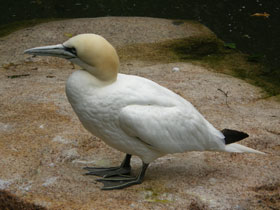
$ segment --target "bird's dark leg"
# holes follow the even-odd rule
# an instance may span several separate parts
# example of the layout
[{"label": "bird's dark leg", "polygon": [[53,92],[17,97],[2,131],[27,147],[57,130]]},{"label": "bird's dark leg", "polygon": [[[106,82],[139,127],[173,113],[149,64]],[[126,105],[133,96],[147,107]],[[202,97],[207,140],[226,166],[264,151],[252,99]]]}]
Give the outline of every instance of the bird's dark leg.
[{"label": "bird's dark leg", "polygon": [[121,189],[128,187],[132,185],[141,184],[145,175],[146,170],[148,167],[150,165],[143,162],[141,171],[137,177],[127,176],[118,176],[107,178],[97,179],[97,181],[101,182],[105,185],[102,188],[102,190],[106,190]]},{"label": "bird's dark leg", "polygon": [[84,169],[88,171],[86,174],[87,175],[92,175],[104,177],[120,176],[125,175],[129,175],[131,171],[130,160],[131,160],[131,156],[130,154],[126,154],[125,158],[119,167],[110,167],[106,168],[102,167],[85,167]]}]

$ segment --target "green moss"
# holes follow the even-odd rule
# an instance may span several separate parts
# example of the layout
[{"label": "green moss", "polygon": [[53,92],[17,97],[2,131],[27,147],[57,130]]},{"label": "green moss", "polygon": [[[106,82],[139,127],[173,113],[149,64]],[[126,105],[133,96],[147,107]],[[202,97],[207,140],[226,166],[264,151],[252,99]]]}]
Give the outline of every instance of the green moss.
[{"label": "green moss", "polygon": [[179,56],[180,59],[186,59],[199,57],[211,54],[216,53],[218,52],[221,46],[221,43],[216,37],[212,36],[207,37],[201,36],[203,37],[191,37],[186,39],[182,39],[174,40],[170,43],[166,43],[166,48],[172,51]]},{"label": "green moss", "polygon": [[169,40],[157,43],[137,44],[128,45],[117,49],[121,60],[125,61],[128,60],[143,60],[148,61],[167,62],[177,62],[184,61],[188,59],[197,58],[218,52],[223,43],[214,36],[211,35],[207,37],[203,36],[199,37],[190,37],[186,38]]},{"label": "green moss", "polygon": [[231,49],[236,49],[236,44],[234,43],[224,43],[224,47]]},{"label": "green moss", "polygon": [[159,198],[161,197],[165,197],[166,195],[166,193],[167,189],[161,187],[153,186],[153,188],[149,188],[144,190],[143,193],[144,191],[144,200],[148,202],[163,203],[168,203],[172,202],[171,200],[163,199]]},{"label": "green moss", "polygon": [[13,32],[23,28],[30,27],[34,26],[38,24],[52,21],[56,20],[60,20],[61,19],[50,18],[48,19],[38,19],[26,20],[14,22],[9,24],[3,25],[0,26],[0,37],[6,36]]}]

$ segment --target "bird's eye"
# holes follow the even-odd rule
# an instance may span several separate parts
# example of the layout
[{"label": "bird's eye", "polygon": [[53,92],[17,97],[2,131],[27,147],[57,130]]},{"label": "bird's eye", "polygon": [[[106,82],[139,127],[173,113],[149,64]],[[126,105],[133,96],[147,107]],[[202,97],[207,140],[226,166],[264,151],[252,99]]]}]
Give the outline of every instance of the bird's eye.
[{"label": "bird's eye", "polygon": [[65,50],[75,55],[77,55],[77,52],[75,48],[73,47],[65,47]]}]

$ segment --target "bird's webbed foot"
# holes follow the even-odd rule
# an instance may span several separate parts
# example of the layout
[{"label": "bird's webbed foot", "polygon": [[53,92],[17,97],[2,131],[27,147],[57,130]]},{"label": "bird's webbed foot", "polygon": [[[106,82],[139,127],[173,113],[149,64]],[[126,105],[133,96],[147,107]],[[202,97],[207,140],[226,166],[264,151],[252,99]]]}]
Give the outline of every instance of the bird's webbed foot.
[{"label": "bird's webbed foot", "polygon": [[105,185],[100,189],[105,190],[122,189],[133,185],[140,184],[142,183],[145,173],[146,170],[148,166],[148,164],[143,163],[141,172],[139,174],[137,177],[130,176],[124,175],[117,176],[106,178],[97,179],[96,181],[102,182]]},{"label": "bird's webbed foot", "polygon": [[101,167],[85,167],[84,169],[88,171],[85,175],[93,175],[103,177],[111,177],[118,176],[129,175],[131,172],[131,168],[130,163],[131,155],[127,154],[121,165],[118,167],[107,167],[109,168]]}]

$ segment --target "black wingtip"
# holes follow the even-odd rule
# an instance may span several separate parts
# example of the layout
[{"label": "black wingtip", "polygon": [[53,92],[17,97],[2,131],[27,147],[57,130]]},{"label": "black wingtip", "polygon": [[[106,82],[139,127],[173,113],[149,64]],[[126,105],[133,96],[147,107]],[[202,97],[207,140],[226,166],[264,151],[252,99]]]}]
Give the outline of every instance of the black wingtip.
[{"label": "black wingtip", "polygon": [[246,133],[239,131],[228,129],[224,129],[221,131],[225,137],[225,144],[230,144],[236,142],[237,142],[248,137],[249,135]]}]

